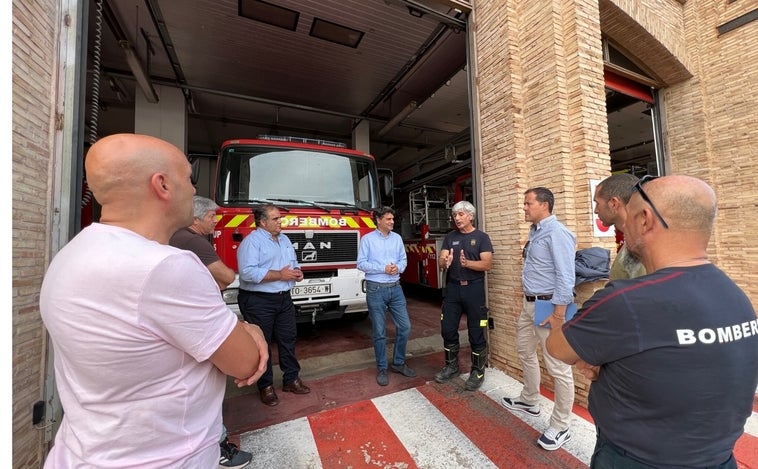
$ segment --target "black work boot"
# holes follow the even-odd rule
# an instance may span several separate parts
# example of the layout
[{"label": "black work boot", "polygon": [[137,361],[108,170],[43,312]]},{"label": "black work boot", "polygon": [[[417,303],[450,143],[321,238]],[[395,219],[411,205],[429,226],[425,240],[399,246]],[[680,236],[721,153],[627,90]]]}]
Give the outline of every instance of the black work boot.
[{"label": "black work boot", "polygon": [[470,375],[465,384],[465,389],[471,391],[478,389],[482,384],[484,380],[486,362],[487,360],[487,349],[485,348],[477,352],[473,351],[471,353],[471,361],[472,365]]},{"label": "black work boot", "polygon": [[439,383],[444,383],[457,376],[460,374],[458,363],[458,359],[459,345],[444,346],[445,356],[445,367],[435,375],[435,381]]}]

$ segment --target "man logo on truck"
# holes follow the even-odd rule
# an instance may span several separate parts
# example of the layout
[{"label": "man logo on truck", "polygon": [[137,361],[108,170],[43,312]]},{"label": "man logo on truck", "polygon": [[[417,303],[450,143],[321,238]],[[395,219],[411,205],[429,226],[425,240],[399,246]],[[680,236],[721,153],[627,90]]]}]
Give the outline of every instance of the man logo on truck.
[{"label": "man logo on truck", "polygon": [[302,257],[301,257],[303,262],[315,262],[317,259],[317,252],[315,251],[303,251],[302,253]]},{"label": "man logo on truck", "polygon": [[[331,241],[325,242],[323,241],[319,243],[319,250],[331,249]],[[316,248],[312,242],[306,242],[302,249],[305,250],[315,250]],[[293,246],[296,251],[300,249],[298,242],[293,242]]]}]

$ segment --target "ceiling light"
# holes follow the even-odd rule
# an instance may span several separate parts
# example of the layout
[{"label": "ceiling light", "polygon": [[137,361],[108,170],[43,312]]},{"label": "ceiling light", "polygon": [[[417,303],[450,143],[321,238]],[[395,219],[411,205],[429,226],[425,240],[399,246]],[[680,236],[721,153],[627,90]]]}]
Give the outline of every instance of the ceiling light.
[{"label": "ceiling light", "polygon": [[404,108],[394,117],[378,132],[378,136],[382,137],[388,133],[391,129],[395,127],[399,124],[413,112],[417,107],[417,101],[412,101]]},{"label": "ceiling light", "polygon": [[410,15],[418,18],[422,18],[424,14],[424,12],[411,6],[407,6]]},{"label": "ceiling light", "polygon": [[239,0],[238,7],[238,14],[241,16],[292,31],[296,31],[300,13],[293,10],[259,0]]},{"label": "ceiling light", "polygon": [[318,18],[314,18],[310,32],[311,36],[353,48],[357,48],[365,32],[360,31],[334,23]]},{"label": "ceiling light", "polygon": [[127,62],[139,87],[142,91],[147,101],[151,103],[157,103],[159,99],[155,90],[152,85],[151,81],[133,47],[128,41],[123,40],[118,42],[125,53]]}]

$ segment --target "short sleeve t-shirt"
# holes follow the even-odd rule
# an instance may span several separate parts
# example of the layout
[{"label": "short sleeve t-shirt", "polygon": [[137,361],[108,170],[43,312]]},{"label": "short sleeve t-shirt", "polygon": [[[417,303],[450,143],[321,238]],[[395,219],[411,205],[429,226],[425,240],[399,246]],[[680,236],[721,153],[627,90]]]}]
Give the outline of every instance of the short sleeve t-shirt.
[{"label": "short sleeve t-shirt", "polygon": [[55,355],[55,374],[64,414],[54,445],[46,461],[46,467],[214,467],[218,464],[221,412],[227,378],[208,360],[234,329],[238,320],[223,302],[211,275],[194,254],[149,240],[127,229],[96,223],[84,229],[55,256],[44,279],[40,295],[41,315],[52,339]]},{"label": "short sleeve t-shirt", "polygon": [[205,266],[209,265],[220,260],[213,246],[207,238],[187,228],[183,228],[174,234],[169,241],[169,245],[182,249],[194,252]]},{"label": "short sleeve t-shirt", "polygon": [[750,415],[758,378],[758,321],[748,297],[720,270],[711,264],[699,266],[663,269],[637,279],[612,281],[585,303],[575,318],[564,325],[563,331],[568,342],[581,359],[592,365],[601,365],[598,379],[590,386],[589,409],[602,436],[641,460],[657,467],[675,466],[702,467],[718,465],[728,459],[747,419]]},{"label": "short sleeve t-shirt", "polygon": [[463,280],[467,281],[471,281],[484,278],[486,272],[467,269],[462,267],[460,261],[461,250],[467,259],[472,260],[481,260],[481,252],[488,252],[495,253],[489,236],[481,230],[476,229],[469,233],[462,233],[457,230],[449,232],[445,237],[441,249],[450,251],[453,256],[452,262],[448,270],[448,280],[459,281]]}]

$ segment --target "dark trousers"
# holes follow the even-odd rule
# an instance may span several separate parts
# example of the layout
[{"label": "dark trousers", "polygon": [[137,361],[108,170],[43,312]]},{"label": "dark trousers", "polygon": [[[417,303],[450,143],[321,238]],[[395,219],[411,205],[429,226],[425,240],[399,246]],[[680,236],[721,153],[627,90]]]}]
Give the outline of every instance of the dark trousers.
[{"label": "dark trousers", "polygon": [[460,285],[449,281],[446,286],[446,291],[442,306],[441,333],[445,346],[459,345],[458,329],[461,316],[465,313],[467,317],[467,325],[469,341],[472,351],[482,351],[487,345],[485,331],[487,327],[488,315],[488,309],[485,303],[485,285],[483,281],[479,281],[466,285]]},{"label": "dark trousers", "polygon": [[[591,469],[655,469],[661,467],[647,464],[639,461],[634,458],[626,451],[604,439],[598,434],[596,445],[591,459],[590,466]],[[722,464],[706,467],[701,469],[737,469],[737,464],[732,454],[729,459]]]},{"label": "dark trousers", "polygon": [[289,292],[279,293],[264,293],[239,290],[238,304],[245,321],[259,326],[262,330],[269,347],[269,356],[267,369],[257,383],[258,388],[262,389],[273,384],[273,371],[270,345],[273,339],[277,342],[279,365],[283,374],[283,384],[294,382],[298,378],[300,367],[295,355],[295,343],[297,334],[296,323],[296,311]]}]

